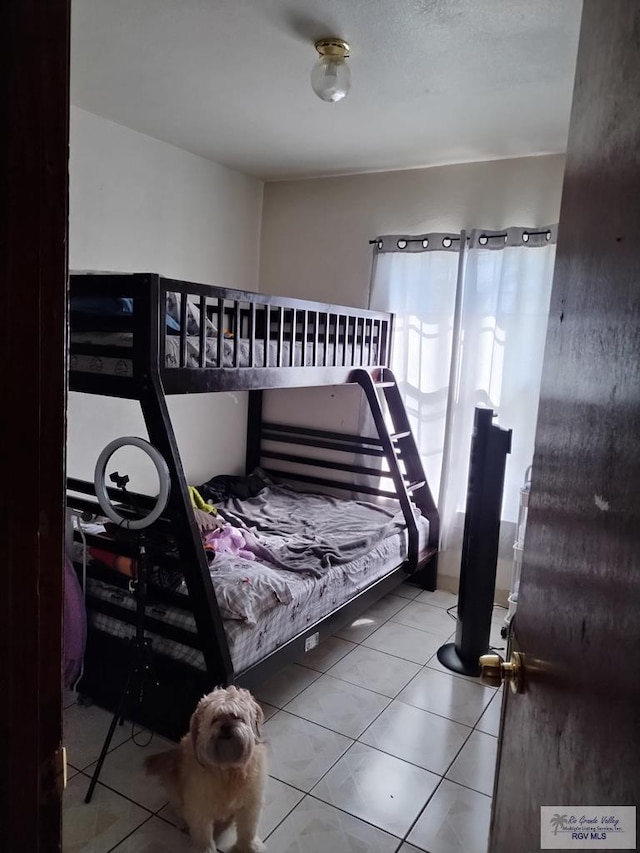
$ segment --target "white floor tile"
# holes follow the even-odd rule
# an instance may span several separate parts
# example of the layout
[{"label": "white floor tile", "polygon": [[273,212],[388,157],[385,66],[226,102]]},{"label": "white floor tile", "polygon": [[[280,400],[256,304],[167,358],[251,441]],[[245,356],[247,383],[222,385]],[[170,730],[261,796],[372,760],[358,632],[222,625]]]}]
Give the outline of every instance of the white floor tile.
[{"label": "white floor tile", "polygon": [[307,796],[268,839],[266,848],[272,853],[395,853],[398,839],[329,805]]},{"label": "white floor tile", "polygon": [[418,665],[360,645],[329,670],[330,675],[392,698],[399,692],[420,669]]},{"label": "white floor tile", "polygon": [[314,649],[310,652],[304,655],[299,661],[300,664],[314,670],[325,672],[355,647],[354,643],[336,636],[330,636],[324,640]]},{"label": "white floor tile", "polygon": [[164,807],[157,812],[157,816],[167,822],[182,829],[183,828],[182,823],[174,811],[170,803],[167,803]]},{"label": "white floor tile", "polygon": [[425,664],[432,656],[441,644],[441,640],[435,636],[393,621],[389,621],[363,641],[363,645],[419,664]]},{"label": "white floor tile", "polygon": [[417,598],[422,592],[421,588],[408,582],[403,582],[398,587],[393,590],[393,594],[411,600]]},{"label": "white floor tile", "polygon": [[349,747],[353,741],[341,735],[280,710],[265,726],[266,739],[269,745],[269,773],[277,779],[305,791],[309,791],[334,763]]},{"label": "white floor tile", "polygon": [[[117,791],[142,806],[154,812],[160,809],[168,801],[168,796],[158,777],[147,775],[143,765],[145,757],[175,748],[176,744],[155,734],[149,745],[145,747],[137,746],[132,739],[109,753],[101,770],[99,782]],[[93,773],[96,764],[92,764],[85,771],[88,776]],[[148,737],[146,732],[140,735],[140,741],[146,744]]]},{"label": "white floor tile", "polygon": [[188,834],[168,825],[157,817],[152,817],[131,835],[114,848],[113,853],[193,853],[193,848]]},{"label": "white floor tile", "polygon": [[[477,684],[481,684],[480,677],[469,676],[459,673],[453,671],[441,664],[437,657],[437,654],[434,654],[427,663],[427,667],[442,673],[449,674],[461,679]],[[455,642],[455,634],[450,640],[450,642]],[[490,687],[491,691],[496,688]]]},{"label": "white floor tile", "polygon": [[465,725],[473,727],[476,723],[494,694],[493,689],[426,668],[424,668],[398,696],[399,701],[439,715]]},{"label": "white floor tile", "polygon": [[259,828],[259,837],[263,840],[268,837],[287,815],[291,812],[304,796],[302,792],[272,777],[268,777],[265,795],[265,802]]},{"label": "white floor tile", "polygon": [[290,702],[286,707],[286,711],[324,726],[349,737],[357,738],[388,704],[389,699],[382,695],[325,674]]},{"label": "white floor tile", "polygon": [[415,600],[419,603],[439,607],[445,609],[451,608],[458,604],[458,595],[442,590],[436,590],[434,591],[422,591]]},{"label": "white floor tile", "polygon": [[[112,713],[94,705],[88,706],[74,704],[64,711],[63,742],[67,751],[67,760],[75,767],[81,770],[96,761],[99,756],[112,719]],[[126,721],[123,726],[117,725],[111,743],[110,750],[114,749],[131,737],[131,724]]]},{"label": "white floor tile", "polygon": [[407,604],[407,599],[391,593],[373,605],[349,625],[336,632],[335,636],[357,643],[361,642]]},{"label": "white floor tile", "polygon": [[407,843],[403,843],[396,853],[424,853],[424,851],[421,851],[417,848]]},{"label": "white floor tile", "polygon": [[476,725],[476,730],[498,737],[499,731],[502,703],[502,692],[496,692],[496,694]]},{"label": "white floor tile", "polygon": [[422,851],[430,853],[487,853],[491,803],[490,799],[478,793],[444,780],[439,787],[407,839]]},{"label": "white floor tile", "polygon": [[[272,777],[268,777],[265,792],[265,801],[258,832],[259,837],[263,840],[269,835],[304,797],[304,793]],[[166,805],[158,814],[158,817],[175,825],[179,822],[170,805]],[[235,828],[225,834],[224,845],[231,847],[235,841]]]},{"label": "white floor tile", "polygon": [[258,701],[261,707],[263,712],[265,722],[273,716],[279,709],[264,702]]},{"label": "white floor tile", "polygon": [[417,601],[412,601],[392,617],[392,621],[397,622],[434,635],[444,641],[455,629],[455,623],[445,609],[421,603]]},{"label": "white floor tile", "polygon": [[291,664],[283,669],[273,676],[262,683],[255,689],[254,694],[258,700],[278,708],[282,708],[294,697],[320,676],[318,672],[296,664]]},{"label": "white floor tile", "polygon": [[395,700],[362,735],[360,741],[409,762],[443,776],[472,731],[470,728]]},{"label": "white floor tile", "polygon": [[98,783],[90,804],[85,804],[84,800],[90,780],[86,775],[78,774],[71,780],[64,793],[63,802],[63,853],[106,853],[110,850],[151,816],[149,812]]},{"label": "white floor tile", "polygon": [[474,731],[445,776],[450,780],[466,786],[490,797],[492,795],[495,772],[498,742],[497,738],[485,733]]},{"label": "white floor tile", "polygon": [[356,743],[313,789],[313,796],[368,822],[400,838],[407,832],[439,782],[440,777],[360,743]]}]

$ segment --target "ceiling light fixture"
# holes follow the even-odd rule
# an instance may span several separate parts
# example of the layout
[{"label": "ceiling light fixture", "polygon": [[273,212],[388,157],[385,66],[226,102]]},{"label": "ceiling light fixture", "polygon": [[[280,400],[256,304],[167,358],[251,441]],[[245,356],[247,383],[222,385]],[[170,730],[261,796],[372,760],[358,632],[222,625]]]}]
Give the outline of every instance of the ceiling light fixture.
[{"label": "ceiling light fixture", "polygon": [[350,70],[346,61],[349,56],[350,48],[346,41],[336,38],[326,38],[316,41],[315,46],[319,56],[311,72],[311,85],[315,93],[321,100],[332,103],[341,100],[349,91],[351,79]]}]

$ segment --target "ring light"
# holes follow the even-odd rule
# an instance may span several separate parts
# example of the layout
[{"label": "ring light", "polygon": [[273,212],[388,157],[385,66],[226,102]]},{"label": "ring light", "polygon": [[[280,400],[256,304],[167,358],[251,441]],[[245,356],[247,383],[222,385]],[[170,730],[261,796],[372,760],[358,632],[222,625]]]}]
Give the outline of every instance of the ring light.
[{"label": "ring light", "polygon": [[[140,530],[149,526],[158,520],[167,505],[170,489],[170,476],[168,467],[162,455],[146,440],[133,436],[126,436],[114,440],[105,447],[99,456],[95,468],[94,479],[95,493],[101,508],[107,517],[113,522],[127,529],[134,530]],[[159,494],[152,510],[142,518],[133,520],[119,514],[110,499],[105,481],[107,465],[112,455],[119,449],[126,446],[132,446],[144,451],[154,464],[159,480]]]}]

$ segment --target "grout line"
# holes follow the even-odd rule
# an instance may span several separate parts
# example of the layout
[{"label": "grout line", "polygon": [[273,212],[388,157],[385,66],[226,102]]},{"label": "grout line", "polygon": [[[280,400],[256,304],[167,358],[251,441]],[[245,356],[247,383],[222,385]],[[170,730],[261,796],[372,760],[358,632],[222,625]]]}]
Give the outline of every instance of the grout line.
[{"label": "grout line", "polygon": [[[388,700],[386,704],[371,721],[371,723],[367,724],[360,734],[356,736],[347,735],[329,727],[328,725],[324,725],[311,720],[285,708],[283,711],[314,725],[316,725],[335,734],[348,738],[355,742],[359,742],[360,737],[368,730],[387,709],[394,700],[382,694],[375,693],[376,696],[380,696]],[[341,682],[347,684],[352,684],[349,682]],[[350,685],[354,686],[358,687],[358,685]]]},{"label": "grout line", "polygon": [[[277,705],[267,699],[262,698],[254,693],[254,697],[258,702],[262,702],[278,709],[279,710],[283,710],[286,704],[287,704],[303,692],[320,678],[323,673],[308,667],[304,667],[307,671],[316,673],[316,677],[314,679],[299,690],[292,696],[286,700],[285,705]],[[290,666],[299,665],[295,660]],[[271,716],[270,720],[276,714]]]},{"label": "grout line", "polygon": [[491,801],[492,801],[492,795],[489,795],[472,787],[468,785],[446,777],[443,777],[443,781],[446,781],[450,783],[466,789],[484,797]]},{"label": "grout line", "polygon": [[108,853],[113,853],[114,850],[117,853],[117,848],[127,840],[151,820],[153,819],[154,815],[150,815],[150,816],[134,829],[117,842],[117,844],[113,847],[109,848]]},{"label": "grout line", "polygon": [[[102,787],[108,790],[138,807],[149,813],[149,816],[154,816],[155,812],[151,809],[134,800],[129,796],[121,791],[101,781],[97,781],[96,788]],[[76,779],[81,775],[90,781],[91,776],[83,772],[82,772],[73,777]]]},{"label": "grout line", "polygon": [[[306,796],[308,796],[307,792],[302,792],[303,796],[283,817],[265,837],[261,839],[264,842],[272,836],[276,831],[284,822],[297,808],[304,800]],[[300,789],[295,788],[296,791]],[[289,787],[295,787],[294,785]]]},{"label": "grout line", "polygon": [[365,742],[358,739],[356,742],[375,750],[379,752],[409,765],[425,771],[437,776],[444,778],[468,741],[474,730],[470,730],[463,742],[456,752],[452,760],[447,765],[446,770],[442,773],[415,763],[407,759],[402,758],[379,747],[370,745]]},{"label": "grout line", "polygon": [[[348,752],[352,747],[356,741],[352,740],[352,741],[344,752],[339,755],[331,764],[328,768],[311,786],[312,791],[317,785],[335,766]],[[272,774],[269,774],[275,779],[294,788],[299,791],[303,792],[305,795],[309,795],[311,791],[304,791],[292,783],[278,777]]]},{"label": "grout line", "polygon": [[305,795],[316,801],[316,802],[340,812],[362,823],[370,826],[380,832],[384,833],[390,837],[398,840],[403,844],[403,839],[386,829],[383,829],[381,826],[371,823],[371,821],[367,820],[344,809],[332,803],[327,802],[309,792]]},{"label": "grout line", "polygon": [[[440,780],[436,786],[423,807],[418,814],[403,837],[403,843],[411,843],[407,841],[407,839],[426,810],[428,806],[445,780],[442,776]],[[413,845],[418,849],[422,849],[415,845]]]},{"label": "grout line", "polygon": [[[293,712],[284,708],[278,710],[305,722],[311,725],[316,726],[339,736],[343,737],[355,742],[356,738],[342,733],[330,728],[329,726],[314,721]],[[267,738],[267,743],[270,743]],[[278,781],[284,781],[283,779]],[[285,784],[291,784],[290,782]]]},{"label": "grout line", "polygon": [[[304,662],[306,658],[301,658],[299,661],[299,665],[325,675],[328,671],[328,669],[324,670],[318,670]],[[354,650],[350,648],[336,660],[330,665],[329,669],[338,663],[352,651]],[[335,635],[330,635],[330,637],[334,637],[343,641],[344,642],[351,642],[354,646],[360,643],[353,643],[353,641],[349,641]],[[325,638],[329,640],[329,637]]]}]

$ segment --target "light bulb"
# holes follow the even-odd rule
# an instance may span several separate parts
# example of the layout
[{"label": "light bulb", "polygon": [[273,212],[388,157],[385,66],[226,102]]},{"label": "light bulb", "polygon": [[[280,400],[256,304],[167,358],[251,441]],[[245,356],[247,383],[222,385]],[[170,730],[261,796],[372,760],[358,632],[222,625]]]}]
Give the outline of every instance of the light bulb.
[{"label": "light bulb", "polygon": [[336,102],[342,99],[350,89],[350,70],[345,59],[328,56],[321,56],[313,67],[311,74],[311,84],[314,91],[319,98],[327,102]]},{"label": "light bulb", "polygon": [[342,99],[349,91],[351,79],[350,70],[345,59],[349,54],[349,47],[345,42],[335,39],[326,39],[316,43],[316,48],[320,55],[311,72],[311,86],[318,97],[325,102],[336,102]]}]

